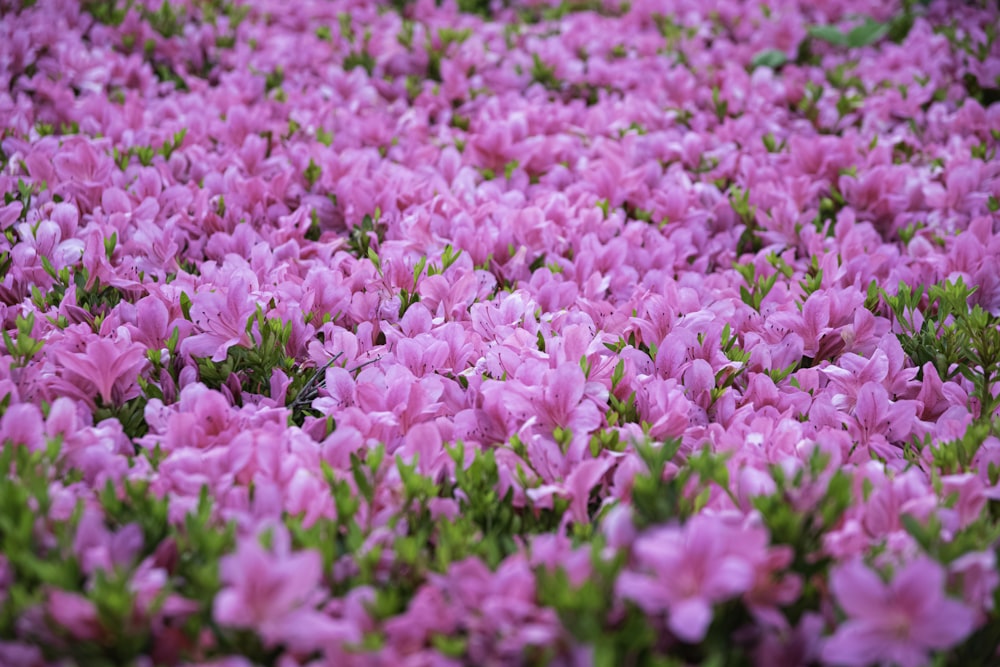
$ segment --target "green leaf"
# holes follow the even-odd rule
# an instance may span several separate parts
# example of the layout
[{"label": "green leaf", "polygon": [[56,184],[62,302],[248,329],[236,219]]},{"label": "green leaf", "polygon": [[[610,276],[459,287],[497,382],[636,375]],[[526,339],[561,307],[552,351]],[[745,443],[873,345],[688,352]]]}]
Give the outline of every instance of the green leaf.
[{"label": "green leaf", "polygon": [[840,30],[834,26],[828,25],[816,25],[809,27],[808,32],[809,36],[827,42],[836,46],[846,46],[848,43],[848,37]]},{"label": "green leaf", "polygon": [[313,159],[310,159],[307,169],[304,172],[304,177],[307,183],[308,188],[312,188],[321,176],[322,172],[321,168],[315,163]]},{"label": "green leaf", "polygon": [[869,18],[865,22],[851,30],[846,37],[846,45],[850,48],[859,48],[871,45],[880,40],[888,34],[890,28],[889,24],[877,22]]},{"label": "green leaf", "polygon": [[189,321],[191,320],[190,307],[191,309],[191,300],[187,293],[182,291],[180,296],[179,301],[184,318]]},{"label": "green leaf", "polygon": [[788,62],[788,57],[783,51],[776,49],[767,49],[757,53],[751,61],[751,68],[756,69],[759,67],[768,67],[776,70]]},{"label": "green leaf", "polygon": [[117,232],[115,232],[109,237],[104,239],[104,246],[106,254],[109,259],[112,257],[114,251],[117,246],[118,239],[117,236]]}]

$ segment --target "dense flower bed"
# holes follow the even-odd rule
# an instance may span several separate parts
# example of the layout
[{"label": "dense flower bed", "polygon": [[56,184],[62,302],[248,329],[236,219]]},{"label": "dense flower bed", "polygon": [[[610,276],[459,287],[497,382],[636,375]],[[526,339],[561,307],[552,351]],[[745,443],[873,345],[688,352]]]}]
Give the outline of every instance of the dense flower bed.
[{"label": "dense flower bed", "polygon": [[1000,663],[1000,216],[1000,12],[995,2],[827,0],[534,0],[480,1],[0,0],[0,313],[4,331],[0,362],[0,665],[874,665],[987,665]]}]

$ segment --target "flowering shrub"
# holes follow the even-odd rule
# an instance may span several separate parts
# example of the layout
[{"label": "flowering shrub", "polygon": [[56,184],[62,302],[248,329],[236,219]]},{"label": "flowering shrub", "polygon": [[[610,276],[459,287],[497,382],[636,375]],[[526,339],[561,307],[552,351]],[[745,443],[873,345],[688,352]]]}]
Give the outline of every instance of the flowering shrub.
[{"label": "flowering shrub", "polygon": [[0,469],[0,665],[105,665],[984,665],[1000,663],[1000,13],[993,2],[733,0],[330,0],[0,0]]}]

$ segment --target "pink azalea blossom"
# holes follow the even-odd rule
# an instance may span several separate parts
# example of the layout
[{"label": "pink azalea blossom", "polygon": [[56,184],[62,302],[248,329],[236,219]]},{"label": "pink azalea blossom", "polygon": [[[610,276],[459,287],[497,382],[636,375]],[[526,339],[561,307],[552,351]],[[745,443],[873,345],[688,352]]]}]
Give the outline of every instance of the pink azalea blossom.
[{"label": "pink azalea blossom", "polygon": [[145,349],[142,345],[124,340],[93,339],[86,343],[85,351],[77,352],[61,349],[53,351],[54,358],[64,369],[63,379],[72,386],[75,393],[89,401],[97,394],[105,405],[120,404],[137,395],[139,390],[136,380],[137,375],[148,365],[145,355]]},{"label": "pink azalea blossom", "polygon": [[929,651],[943,649],[958,643],[974,630],[974,613],[965,605],[946,596],[944,591],[945,575],[941,566],[924,557],[904,565],[887,584],[861,561],[855,560],[834,567],[831,577],[831,589],[848,618],[824,644],[822,654],[824,661],[835,665],[869,665],[873,663],[891,663],[906,667],[918,667],[927,663]]},{"label": "pink azalea blossom", "polygon": [[284,643],[309,650],[342,641],[355,641],[360,638],[357,629],[351,624],[334,620],[315,610],[310,600],[314,598],[321,576],[319,554],[308,551],[289,553],[281,535],[277,535],[278,553],[269,553],[254,539],[242,540],[234,554],[224,558],[220,565],[223,587],[214,600],[213,613],[215,620],[222,625],[257,630],[270,644]]},{"label": "pink azalea blossom", "polygon": [[743,528],[729,520],[698,515],[681,528],[661,528],[639,538],[633,548],[637,563],[651,574],[628,571],[619,576],[617,590],[619,595],[632,600],[649,613],[668,611],[668,628],[684,641],[697,642],[703,639],[713,618],[713,604],[735,597],[751,589],[755,578],[755,562],[762,560],[755,550],[766,546],[757,540],[750,550],[742,546]]},{"label": "pink azalea blossom", "polygon": [[191,313],[192,320],[201,332],[187,338],[182,342],[181,351],[192,356],[210,356],[214,362],[224,360],[230,347],[237,345],[249,346],[251,342],[246,329],[248,321],[255,310],[255,305],[249,295],[249,286],[246,282],[238,281],[230,287],[224,295],[217,292],[200,293],[192,298]]}]

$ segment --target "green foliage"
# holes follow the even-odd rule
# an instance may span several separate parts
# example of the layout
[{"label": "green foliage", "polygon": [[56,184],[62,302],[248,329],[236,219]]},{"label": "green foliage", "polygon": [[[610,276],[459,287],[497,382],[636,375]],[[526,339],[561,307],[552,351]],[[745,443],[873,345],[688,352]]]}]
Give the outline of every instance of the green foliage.
[{"label": "green foliage", "polygon": [[[420,296],[417,292],[420,278],[427,265],[427,257],[421,257],[415,265],[413,273],[413,281],[410,288],[401,288],[399,293],[400,301],[399,317],[402,318],[409,307],[420,300]],[[448,246],[449,251],[451,246]]]},{"label": "green foliage", "polygon": [[776,70],[788,62],[788,57],[783,51],[776,49],[766,49],[755,54],[751,61],[750,66],[751,70],[761,67],[767,67]]},{"label": "green foliage", "polygon": [[321,176],[322,174],[322,170],[311,157],[308,165],[303,175],[308,189],[312,189]]},{"label": "green foliage", "polygon": [[[997,653],[1000,648],[1000,620],[995,611],[988,620],[961,645],[949,651],[948,665],[956,667],[980,664],[986,665],[996,658]],[[992,601],[994,611],[1000,607],[1000,588],[997,588]]]},{"label": "green foliage", "polygon": [[18,219],[20,222],[26,220],[27,214],[31,207],[31,199],[38,192],[46,189],[44,182],[40,185],[27,183],[19,177],[16,192],[4,192],[4,204],[9,205],[15,202],[20,202],[22,205],[22,209]]},{"label": "green foliage", "polygon": [[[729,114],[729,105],[728,101],[721,98],[721,92],[719,86],[713,86],[712,91],[712,99],[713,107],[716,117],[721,124]],[[744,194],[748,195],[750,193],[747,192]],[[740,211],[736,211],[739,215]]]},{"label": "green foliage", "polygon": [[[145,408],[148,402],[148,395],[139,395],[119,405],[105,405],[100,397],[97,397],[97,406],[93,415],[94,422],[99,423],[104,420],[112,418],[118,420],[122,427],[124,433],[131,439],[140,438],[148,433],[148,425],[145,418]],[[139,385],[151,386],[147,380]]]},{"label": "green foliage", "polygon": [[[426,42],[426,50],[428,58],[427,73],[427,80],[441,82],[442,78],[440,66],[442,61],[446,56],[450,46],[454,44],[460,44],[466,41],[472,34],[471,28],[460,30],[446,27],[437,29],[437,41],[428,34]],[[408,32],[404,32],[401,42],[412,45],[413,33],[412,22]],[[404,24],[404,31],[407,25]]]},{"label": "green foliage", "polygon": [[155,31],[165,38],[169,38],[182,35],[188,20],[184,7],[175,8],[170,2],[164,0],[157,11],[152,11],[142,6],[141,11],[143,17]]},{"label": "green foliage", "polygon": [[803,298],[800,307],[809,296],[821,288],[824,275],[823,270],[819,268],[818,256],[813,255],[808,269],[805,276],[799,283],[803,291]]},{"label": "green foliage", "polygon": [[351,229],[348,241],[348,247],[352,254],[359,259],[368,258],[373,248],[372,241],[374,236],[376,243],[380,245],[384,240],[387,227],[380,219],[380,210],[376,209],[374,216],[368,214],[364,215],[360,224],[356,225]]},{"label": "green foliage", "polygon": [[[690,456],[681,466],[678,460],[678,470],[667,478],[666,468],[667,462],[673,462],[679,453],[681,445],[681,439],[671,439],[661,443],[644,442],[636,445],[636,451],[647,467],[647,472],[635,476],[632,489],[632,501],[636,527],[643,528],[672,521],[684,521],[699,511],[708,501],[714,485],[728,494],[728,471],[723,457],[706,451]],[[692,485],[696,489],[695,496],[691,494]]]},{"label": "green foliage", "polygon": [[291,422],[301,427],[307,414],[318,415],[311,407],[311,403],[318,395],[318,388],[324,384],[326,370],[330,367],[343,355],[339,353],[324,365],[314,370],[310,376],[300,386],[294,396],[289,392],[289,399],[288,406],[292,411]]},{"label": "green foliage", "polygon": [[890,27],[888,23],[877,22],[870,18],[866,18],[863,22],[850,30],[845,37],[845,43],[848,48],[860,48],[871,45],[879,41],[889,33]]},{"label": "green foliage", "polygon": [[276,66],[271,72],[265,74],[265,92],[269,93],[273,90],[280,88],[284,82],[284,69],[280,66]]},{"label": "green foliage", "polygon": [[352,51],[344,58],[343,65],[343,70],[348,71],[361,67],[370,77],[373,73],[376,62],[374,58],[367,50],[367,40],[360,50]]},{"label": "green foliage", "polygon": [[782,151],[785,147],[787,142],[784,139],[779,145],[773,134],[769,132],[762,137],[762,141],[766,149],[770,153],[777,153]]},{"label": "green foliage", "polygon": [[[829,470],[829,457],[816,450],[811,456],[807,467],[798,470],[790,480],[780,466],[772,466],[771,473],[777,487],[772,495],[756,497],[753,502],[770,533],[772,544],[785,544],[793,549],[794,557],[790,570],[803,576],[804,590],[787,614],[794,624],[808,610],[817,609],[825,593],[821,588],[821,581],[832,561],[824,553],[822,540],[824,535],[835,528],[852,501],[850,477],[840,470]],[[803,508],[804,500],[812,497],[817,499]]]},{"label": "green foliage", "polygon": [[[912,450],[918,451],[929,447],[934,470],[941,475],[958,474],[974,472],[973,462],[979,449],[988,437],[1000,433],[1000,423],[981,419],[969,425],[962,437],[952,440],[934,443],[929,435],[922,441],[916,441],[911,446]],[[994,475],[994,468],[987,471],[989,475]],[[913,460],[924,460],[920,457],[913,456]]]},{"label": "green foliage", "polygon": [[25,367],[44,346],[44,340],[36,340],[31,336],[34,329],[35,317],[34,312],[29,312],[27,316],[17,315],[15,325],[17,333],[14,339],[5,329],[2,334],[8,352],[13,358],[14,365],[18,367]]},{"label": "green foliage", "polygon": [[[31,285],[31,302],[39,311],[44,312],[59,307],[68,290],[74,289],[76,294],[76,303],[83,311],[92,316],[90,323],[93,330],[97,332],[106,315],[123,300],[128,301],[132,297],[121,289],[110,285],[103,285],[98,277],[91,280],[85,267],[65,267],[57,272],[47,258],[42,257],[40,261],[44,269],[53,279],[54,283],[43,292],[37,285]],[[105,239],[105,251],[110,245],[112,239]],[[58,319],[48,318],[57,323]]]},{"label": "green foliage", "polygon": [[[289,401],[293,403],[310,381],[308,370],[300,365],[289,349],[292,326],[291,321],[265,317],[263,310],[259,306],[256,315],[250,318],[246,326],[246,331],[255,340],[251,348],[238,345],[230,347],[224,360],[217,362],[208,357],[196,358],[200,381],[210,388],[219,389],[235,375],[242,390],[256,395],[270,396],[270,383],[273,372],[280,369],[291,381],[286,393]],[[241,402],[240,396],[235,396],[236,402]]]},{"label": "green foliage", "polygon": [[514,171],[519,167],[519,162],[516,160],[512,160],[504,165],[504,175],[506,180],[510,180],[512,176]]},{"label": "green foliage", "polygon": [[[711,399],[713,404],[730,388],[736,386],[737,381],[744,375],[745,365],[750,360],[750,354],[741,348],[738,335],[732,332],[730,325],[726,322],[721,333],[720,349],[728,360],[738,365],[737,367],[725,366],[715,373],[715,385],[711,390]],[[792,372],[797,366],[797,364],[781,371],[768,371],[776,383]]]},{"label": "green foliage", "polygon": [[615,426],[626,423],[639,423],[638,409],[635,404],[636,392],[632,391],[625,400],[619,399],[613,392],[622,379],[624,370],[624,362],[620,360],[612,374],[612,392],[609,396],[608,401],[609,410],[606,415],[606,419],[609,426]]},{"label": "green foliage", "polygon": [[442,252],[440,265],[432,264],[427,267],[427,276],[431,275],[442,274],[450,268],[457,260],[461,255],[463,251],[461,249],[455,250],[450,244],[446,244]]},{"label": "green foliage", "polygon": [[621,613],[612,614],[615,598],[615,582],[626,561],[626,553],[617,551],[612,558],[602,557],[603,539],[597,538],[589,548],[591,552],[591,573],[576,586],[563,568],[553,570],[543,567],[536,568],[537,592],[539,603],[556,610],[563,625],[577,641],[594,645],[594,664],[599,666],[636,665],[668,665],[664,658],[655,656],[657,634],[647,617],[631,604]]},{"label": "green foliage", "polygon": [[[336,508],[336,518],[321,518],[307,526],[301,517],[285,517],[296,548],[313,548],[321,554],[326,572],[342,557],[350,557],[358,566],[353,574],[328,583],[337,595],[361,585],[378,586],[377,598],[368,611],[377,619],[386,619],[403,611],[430,573],[445,573],[453,563],[473,556],[495,568],[503,559],[523,549],[524,539],[531,534],[553,531],[559,523],[567,503],[559,499],[553,511],[514,506],[512,490],[501,497],[498,491],[499,475],[493,451],[477,452],[466,467],[465,448],[460,442],[448,450],[455,464],[455,477],[438,481],[418,472],[418,459],[407,462],[398,457],[392,462],[399,476],[392,493],[401,496],[400,511],[388,519],[391,541],[365,546],[372,530],[371,511],[380,488],[389,478],[384,445],[351,456],[350,471],[338,472],[323,462],[322,468]],[[454,517],[431,514],[430,502],[439,497],[457,502],[459,511]],[[353,649],[358,651],[375,650],[382,640],[375,634]],[[464,650],[459,637],[445,637],[438,639],[456,652]]]},{"label": "green foliage", "polygon": [[90,14],[97,22],[114,27],[119,26],[123,23],[132,5],[131,1],[127,2],[120,6],[118,0],[84,0],[81,3],[82,9]]},{"label": "green foliage", "polygon": [[501,497],[499,493],[499,474],[493,450],[478,451],[466,467],[465,447],[460,443],[449,449],[449,453],[455,464],[455,481],[453,487],[444,489],[445,496],[458,497],[461,511],[453,524],[473,536],[482,535],[478,542],[466,543],[466,547],[494,567],[505,557],[517,551],[519,538],[529,534],[553,531],[559,522],[567,506],[565,499],[558,498],[554,500],[554,509],[542,510],[530,507],[518,508],[513,504],[513,488]]},{"label": "green foliage", "polygon": [[770,293],[777,281],[779,273],[775,273],[767,277],[757,276],[755,266],[751,263],[745,264],[734,264],[734,268],[743,278],[747,285],[740,286],[740,293],[742,301],[759,312],[764,298]]},{"label": "green foliage", "polygon": [[744,227],[743,231],[737,242],[736,251],[738,257],[748,252],[755,253],[761,249],[762,244],[758,235],[759,227],[756,217],[757,209],[756,205],[751,206],[749,202],[750,192],[733,185],[728,194],[729,201],[732,209]]},{"label": "green foliage", "polygon": [[819,109],[818,102],[822,98],[825,89],[820,85],[808,80],[805,85],[805,92],[793,109],[815,125],[819,122]]},{"label": "green foliage", "polygon": [[0,551],[4,556],[12,575],[12,582],[0,602],[0,638],[13,638],[17,620],[26,612],[44,600],[44,589],[48,586],[71,590],[82,585],[82,577],[78,563],[70,552],[79,514],[78,508],[68,521],[55,523],[49,528],[55,539],[53,544],[35,527],[38,517],[46,517],[53,503],[48,489],[58,473],[56,462],[60,445],[54,441],[46,450],[31,452],[22,445],[15,446],[7,441],[0,452],[0,469],[11,472],[0,475]]},{"label": "green foliage", "polygon": [[915,223],[911,223],[906,227],[899,231],[900,242],[905,245],[908,245],[910,241],[914,238],[919,231],[926,226],[922,223],[919,222]]},{"label": "green foliage", "polygon": [[915,289],[901,283],[895,296],[881,290],[882,297],[902,331],[897,336],[905,352],[920,370],[928,362],[933,364],[939,376],[946,381],[960,374],[973,383],[973,395],[979,406],[980,418],[989,420],[1000,405],[1000,398],[993,396],[992,388],[1000,378],[1000,319],[976,305],[970,308],[968,298],[976,289],[966,287],[960,276],[957,282],[945,281],[926,289],[921,285]]},{"label": "green foliage", "polygon": [[[206,489],[196,514],[188,517],[183,530],[168,524],[168,501],[151,494],[147,483],[126,481],[117,487],[111,481],[97,497],[108,530],[116,531],[129,524],[137,524],[143,532],[143,548],[132,562],[121,564],[111,571],[98,570],[89,577],[82,572],[73,549],[83,505],[79,503],[67,519],[50,517],[53,502],[50,493],[51,485],[75,479],[71,471],[64,471],[59,461],[59,443],[52,440],[44,451],[28,452],[27,448],[6,443],[0,453],[0,466],[11,472],[0,477],[0,545],[12,578],[0,602],[0,639],[34,639],[48,659],[68,659],[79,665],[132,664],[136,658],[150,653],[151,628],[148,617],[137,605],[132,583],[136,563],[166,542],[175,541],[181,554],[168,582],[148,612],[155,612],[168,593],[175,592],[198,602],[201,610],[190,621],[197,632],[210,625],[212,600],[218,589],[218,560],[234,546],[233,528],[220,531],[213,521]],[[68,637],[54,624],[55,635],[44,638],[15,627],[19,619],[45,603],[55,590],[80,596],[95,609],[99,640]],[[212,568],[212,576],[199,576],[200,568]]]},{"label": "green foliage", "polygon": [[171,138],[164,141],[159,148],[151,146],[134,146],[124,151],[116,147],[113,150],[113,155],[116,165],[124,172],[129,166],[133,157],[137,159],[141,165],[147,167],[152,165],[154,160],[158,155],[167,160],[180,148],[188,130],[184,128],[173,134]]},{"label": "green foliage", "polygon": [[[603,16],[620,16],[628,12],[630,3],[622,2],[617,7],[611,6],[601,0],[562,0],[558,5],[546,4],[531,6],[518,7],[518,14],[521,21],[528,24],[559,20],[572,13],[585,12],[593,12]],[[489,6],[488,0],[467,0],[467,4],[474,6]],[[463,0],[458,0],[461,8]],[[486,13],[481,10],[476,13]],[[502,3],[507,6],[507,2]]]},{"label": "green foliage", "polygon": [[473,14],[478,14],[485,17],[489,17],[491,14],[490,6],[491,4],[490,0],[458,0],[458,8],[461,12]]},{"label": "green foliage", "polygon": [[810,26],[808,30],[808,37],[825,42],[834,46],[854,49],[866,47],[875,44],[888,36],[892,41],[899,43],[905,38],[913,24],[914,16],[908,6],[902,13],[885,22],[880,22],[868,17],[848,31],[846,33],[833,25],[818,25]]},{"label": "green foliage", "polygon": [[[995,550],[1000,541],[1000,504],[994,501],[988,503],[975,519],[962,527],[953,535],[944,531],[941,517],[936,513],[923,521],[905,513],[900,518],[903,527],[924,552],[945,565],[951,564],[963,556],[974,553],[987,553]],[[937,485],[940,475],[958,474],[975,471],[971,463],[986,437],[1000,433],[1000,421],[989,422],[978,420],[970,425],[963,437],[949,442],[933,444],[928,437],[922,446],[931,448],[934,466],[932,476]],[[1000,647],[1000,588],[993,593],[993,606],[987,619],[978,630],[961,645],[949,651],[948,665],[989,664]],[[942,509],[953,509],[959,500],[958,493],[942,498]],[[1000,479],[1000,468],[991,463],[987,475],[994,486]]]},{"label": "green foliage", "polygon": [[49,136],[57,134],[57,129],[59,135],[78,134],[80,130],[78,122],[72,120],[69,124],[61,122],[57,128],[52,124],[37,122],[35,126],[37,132],[42,136]]},{"label": "green foliage", "polygon": [[834,26],[830,25],[815,25],[809,27],[807,32],[809,36],[819,40],[824,41],[835,46],[847,46],[847,37],[841,30]]},{"label": "green foliage", "polygon": [[556,76],[554,67],[546,64],[537,53],[532,53],[532,66],[530,74],[533,82],[537,83],[550,90],[560,90],[562,86],[562,81]]},{"label": "green foliage", "polygon": [[189,91],[190,89],[183,77],[169,65],[163,62],[158,62],[153,64],[154,73],[159,81],[167,83],[172,83],[177,91]]}]

